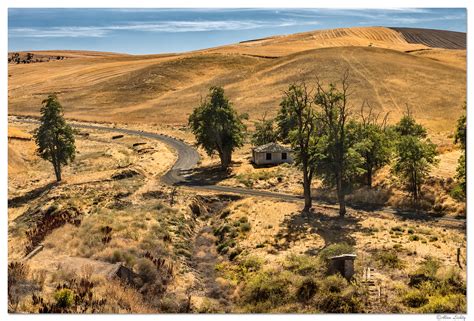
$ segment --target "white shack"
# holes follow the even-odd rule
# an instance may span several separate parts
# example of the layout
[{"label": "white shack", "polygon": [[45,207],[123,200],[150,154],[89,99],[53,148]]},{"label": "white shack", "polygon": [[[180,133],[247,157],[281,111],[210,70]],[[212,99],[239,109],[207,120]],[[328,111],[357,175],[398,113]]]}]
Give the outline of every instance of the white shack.
[{"label": "white shack", "polygon": [[291,163],[293,160],[291,156],[291,149],[276,143],[270,143],[263,145],[259,146],[252,149],[252,161],[257,165],[276,165],[282,163]]}]

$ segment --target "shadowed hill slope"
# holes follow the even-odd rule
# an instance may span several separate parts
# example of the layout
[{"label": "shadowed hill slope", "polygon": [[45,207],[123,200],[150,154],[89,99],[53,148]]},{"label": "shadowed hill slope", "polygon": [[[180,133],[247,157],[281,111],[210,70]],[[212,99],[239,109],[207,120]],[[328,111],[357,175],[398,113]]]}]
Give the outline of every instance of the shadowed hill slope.
[{"label": "shadowed hill slope", "polygon": [[390,28],[400,33],[407,42],[410,43],[422,44],[433,48],[456,49],[466,49],[466,33],[443,30],[428,29],[414,28]]}]

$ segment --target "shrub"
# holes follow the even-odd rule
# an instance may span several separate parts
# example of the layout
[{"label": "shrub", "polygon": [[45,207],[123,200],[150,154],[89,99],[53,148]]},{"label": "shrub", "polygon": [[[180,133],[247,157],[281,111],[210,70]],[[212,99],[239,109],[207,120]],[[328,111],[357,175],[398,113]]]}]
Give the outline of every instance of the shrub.
[{"label": "shrub", "polygon": [[300,255],[290,254],[286,259],[284,263],[284,267],[295,273],[305,276],[315,274],[321,270],[321,265],[318,259],[314,257],[305,255]]},{"label": "shrub", "polygon": [[455,294],[444,296],[435,296],[430,298],[429,303],[421,308],[419,312],[428,313],[466,313],[466,299],[465,295]]},{"label": "shrub", "polygon": [[386,250],[388,251],[381,251],[376,254],[375,259],[380,263],[378,264],[382,267],[387,267],[395,269],[396,268],[402,268],[403,266],[403,262],[399,259],[396,251],[390,250]]},{"label": "shrub", "polygon": [[355,288],[351,285],[340,275],[333,275],[324,279],[321,283],[320,291],[315,299],[315,306],[321,311],[327,313],[350,313],[363,312],[363,304]]},{"label": "shrub", "polygon": [[243,251],[240,248],[236,248],[232,250],[229,254],[229,260],[232,261]]},{"label": "shrub", "polygon": [[62,308],[68,308],[72,306],[74,301],[74,293],[71,289],[64,288],[55,292],[54,297],[57,307]]},{"label": "shrub", "polygon": [[316,293],[318,290],[318,285],[314,279],[310,277],[306,277],[301,283],[297,289],[296,296],[300,301],[306,302],[310,300]]},{"label": "shrub", "polygon": [[111,257],[110,257],[106,259],[112,263],[123,262],[128,266],[129,266],[133,265],[135,258],[133,255],[127,252],[124,252],[120,250],[114,250]]},{"label": "shrub", "polygon": [[348,284],[347,280],[337,273],[336,275],[332,275],[325,278],[321,283],[321,289],[324,291],[332,293],[339,293],[343,291],[348,285]]},{"label": "shrub", "polygon": [[410,235],[409,240],[412,241],[416,241],[420,240],[420,237],[418,235],[414,234],[415,235]]},{"label": "shrub", "polygon": [[449,194],[450,194],[451,197],[459,201],[464,201],[466,196],[465,197],[465,192],[460,184],[456,184],[451,190]]},{"label": "shrub", "polygon": [[223,210],[220,216],[220,218],[223,218],[221,219],[228,217],[226,216],[230,215],[231,211],[228,209],[224,209],[226,210]]},{"label": "shrub", "polygon": [[337,243],[331,244],[322,250],[320,251],[319,256],[323,261],[328,261],[330,257],[348,253],[352,253],[355,249],[350,245],[349,244],[342,242],[344,243]]},{"label": "shrub", "polygon": [[416,289],[417,290],[412,290],[406,293],[404,296],[402,300],[403,304],[409,307],[414,308],[418,308],[428,303],[429,301],[425,294],[421,291]]},{"label": "shrub", "polygon": [[137,270],[138,274],[142,279],[145,283],[151,283],[155,281],[158,275],[157,270],[155,266],[150,260],[143,258],[138,261],[137,266]]},{"label": "shrub", "polygon": [[428,291],[434,291],[437,285],[436,275],[440,267],[440,262],[436,259],[432,257],[428,256],[424,260],[420,265],[410,277],[409,286],[413,287],[422,288],[420,287],[428,288],[432,288]]},{"label": "shrub", "polygon": [[421,285],[425,284],[425,283],[433,280],[433,278],[428,276],[423,273],[416,273],[409,276],[409,281],[408,285],[411,287],[415,287],[417,288],[421,287]]},{"label": "shrub", "polygon": [[245,285],[243,291],[243,295],[244,302],[251,304],[255,304],[264,302],[269,304],[272,307],[286,303],[290,298],[290,294],[289,287],[291,283],[286,274],[274,272],[261,272],[252,277]]},{"label": "shrub", "polygon": [[17,283],[17,282],[26,280],[27,277],[29,272],[29,267],[25,263],[19,262],[11,262],[8,266],[8,283],[9,287],[12,285]]},{"label": "shrub", "polygon": [[440,262],[436,259],[430,256],[429,256],[422,262],[420,266],[417,270],[416,272],[419,274],[423,274],[431,278],[434,278],[440,267]]},{"label": "shrub", "polygon": [[351,292],[347,293],[349,294],[343,295],[333,293],[323,296],[317,299],[316,305],[319,310],[326,313],[354,313],[363,312],[363,305],[359,298]]},{"label": "shrub", "polygon": [[263,261],[261,258],[253,256],[250,256],[248,257],[240,263],[240,266],[245,269],[245,270],[250,272],[254,272],[259,270],[263,263]]},{"label": "shrub", "polygon": [[402,232],[403,234],[404,230],[403,227],[399,226],[394,226],[396,227],[392,227],[391,230],[391,231],[396,232]]},{"label": "shrub", "polygon": [[458,271],[454,267],[442,272],[437,274],[439,282],[438,289],[439,287],[439,292],[443,295],[447,294],[452,293],[466,294],[466,285],[463,279]]},{"label": "shrub", "polygon": [[248,218],[246,216],[244,216],[242,217],[238,220],[240,223],[247,223],[248,222]]},{"label": "shrub", "polygon": [[244,224],[243,222],[240,226],[240,230],[245,233],[250,231],[251,230],[251,226],[250,223],[246,222]]}]

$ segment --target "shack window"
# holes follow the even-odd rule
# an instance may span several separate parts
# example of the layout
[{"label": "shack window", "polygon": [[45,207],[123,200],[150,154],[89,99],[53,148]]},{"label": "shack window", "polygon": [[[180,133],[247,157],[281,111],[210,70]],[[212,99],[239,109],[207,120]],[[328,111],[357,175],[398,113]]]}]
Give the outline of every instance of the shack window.
[{"label": "shack window", "polygon": [[272,154],[270,153],[266,153],[266,160],[271,160],[272,158]]},{"label": "shack window", "polygon": [[282,160],[287,160],[287,153],[286,152],[282,152]]}]

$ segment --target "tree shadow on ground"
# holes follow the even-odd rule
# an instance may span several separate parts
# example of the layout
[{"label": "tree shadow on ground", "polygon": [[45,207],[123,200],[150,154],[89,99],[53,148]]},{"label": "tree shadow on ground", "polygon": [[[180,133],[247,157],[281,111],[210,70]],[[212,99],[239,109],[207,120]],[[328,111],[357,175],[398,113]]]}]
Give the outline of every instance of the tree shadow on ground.
[{"label": "tree shadow on ground", "polygon": [[[223,170],[219,164],[214,164],[216,165],[211,165],[197,168],[192,170],[187,173],[183,172],[180,173],[185,175],[186,180],[184,184],[188,183],[192,183],[194,185],[215,185],[221,181],[233,177],[230,168],[227,170]],[[233,162],[232,165],[238,164],[239,163]]]},{"label": "tree shadow on ground", "polygon": [[324,240],[324,246],[321,248],[310,248],[304,253],[310,255],[315,255],[330,244],[344,242],[354,246],[356,242],[352,234],[362,229],[360,222],[360,218],[348,215],[343,218],[331,213],[331,214],[313,210],[309,212],[302,211],[294,213],[286,218],[281,224],[281,229],[277,237],[284,238],[285,242],[280,242],[274,247],[278,250],[285,250],[289,248],[292,242],[298,241],[304,237],[309,233],[318,235]]},{"label": "tree shadow on ground", "polygon": [[39,197],[43,194],[59,184],[55,181],[34,189],[28,192],[27,192],[23,195],[12,198],[8,200],[8,207],[11,208],[19,207],[30,201],[31,201]]},{"label": "tree shadow on ground", "polygon": [[[346,195],[346,204],[351,207],[357,210],[370,211],[375,211],[383,209],[387,206],[388,201],[392,197],[394,193],[392,188],[380,188],[374,187],[372,188],[362,187],[357,189],[356,189]],[[313,189],[313,199],[320,203],[335,205],[338,203],[335,189],[332,189],[324,187],[321,187]]]}]

